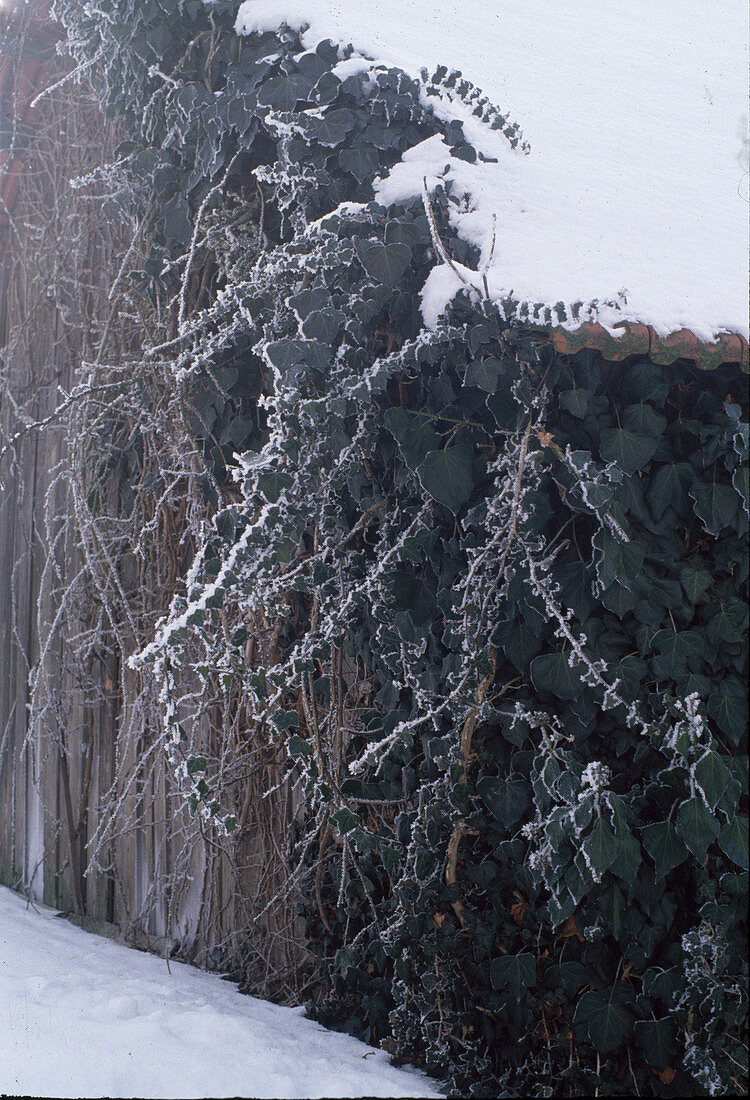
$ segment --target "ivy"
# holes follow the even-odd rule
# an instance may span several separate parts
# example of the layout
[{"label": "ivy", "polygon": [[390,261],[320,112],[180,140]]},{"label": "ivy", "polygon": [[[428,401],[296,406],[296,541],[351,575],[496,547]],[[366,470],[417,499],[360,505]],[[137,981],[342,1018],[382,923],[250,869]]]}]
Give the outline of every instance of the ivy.
[{"label": "ivy", "polygon": [[[530,320],[530,303],[492,301],[468,286],[433,332],[423,325],[418,296],[441,248],[466,268],[476,266],[476,252],[452,230],[451,209],[462,201],[448,178],[432,196],[383,207],[372,186],[411,146],[438,133],[467,160],[476,155],[461,126],[429,103],[460,102],[522,152],[521,132],[458,73],[439,70],[420,81],[374,62],[342,80],[333,71],[347,53],[326,42],[307,52],[293,31],[236,40],[229,3],[184,6],[184,35],[167,36],[163,10],[154,2],[81,4],[59,0],[74,50],[96,60],[102,95],[130,126],[133,146],[121,156],[131,204],[153,201],[154,244],[140,281],[145,293],[183,302],[175,336],[146,352],[165,357],[192,410],[215,521],[199,543],[184,591],[133,664],[154,674],[164,705],[164,739],[191,808],[238,844],[242,792],[222,782],[224,761],[243,752],[239,737],[186,756],[177,725],[203,714],[191,669],[217,670],[228,732],[237,713],[278,752],[303,804],[290,844],[309,946],[320,964],[309,1011],[432,1071],[458,1095],[660,1093],[667,1070],[679,1094],[736,1089],[735,1039],[744,1020],[742,870],[747,868],[746,766],[747,388],[733,366],[703,376],[685,361],[666,369],[638,356],[613,366],[592,352],[560,357]],[[206,278],[190,276],[198,252]]]}]

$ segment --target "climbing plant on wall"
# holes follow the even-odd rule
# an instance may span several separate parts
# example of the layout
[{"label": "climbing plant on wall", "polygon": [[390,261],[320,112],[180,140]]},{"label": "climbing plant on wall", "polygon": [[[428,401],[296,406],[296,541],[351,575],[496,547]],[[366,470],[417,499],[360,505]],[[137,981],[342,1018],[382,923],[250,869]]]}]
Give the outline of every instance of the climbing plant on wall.
[{"label": "climbing plant on wall", "polygon": [[[109,107],[127,120],[133,136],[117,163],[123,204],[142,204],[157,238],[139,279],[143,292],[172,306],[174,325],[144,356],[165,361],[194,412],[193,433],[205,459],[204,492],[214,511],[180,595],[134,663],[159,684],[165,745],[187,802],[226,845],[239,833],[249,735],[286,748],[287,779],[299,793],[300,810],[290,844],[289,880],[300,892],[308,942],[318,960],[311,1011],[443,1077],[457,1095],[717,1093],[742,1090],[746,985],[744,908],[747,874],[746,702],[748,401],[745,379],[730,365],[704,376],[685,361],[664,369],[639,356],[613,366],[589,351],[570,359],[554,353],[538,322],[553,320],[549,308],[488,298],[478,271],[434,330],[423,325],[419,294],[432,267],[441,262],[476,270],[478,255],[451,227],[450,206],[465,201],[450,179],[398,204],[382,205],[372,183],[419,141],[439,133],[458,155],[476,156],[460,125],[436,118],[424,89],[447,87],[523,153],[519,129],[447,69],[418,82],[398,70],[362,61],[326,41],[311,52],[288,30],[240,40],[231,31],[232,4],[183,3],[177,36],[166,5],[59,2],[77,60],[93,63]],[[209,699],[227,715],[225,744],[210,752],[197,732]]]}]

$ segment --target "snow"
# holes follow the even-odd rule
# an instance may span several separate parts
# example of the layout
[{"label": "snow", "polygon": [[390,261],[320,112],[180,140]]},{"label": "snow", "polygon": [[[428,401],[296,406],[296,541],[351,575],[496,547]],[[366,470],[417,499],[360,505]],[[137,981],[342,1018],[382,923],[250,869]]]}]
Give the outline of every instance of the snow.
[{"label": "snow", "polygon": [[[610,327],[622,319],[651,324],[661,336],[685,326],[707,341],[723,330],[748,334],[747,286],[749,163],[747,90],[748,34],[746,3],[737,0],[577,0],[551,4],[544,0],[327,0],[246,0],[239,9],[236,27],[241,34],[286,25],[306,29],[302,38],[308,49],[324,38],[352,45],[358,53],[417,75],[423,66],[457,68],[522,129],[531,151],[511,150],[505,138],[470,116],[464,104],[444,98],[436,106],[442,116],[470,119],[468,138],[497,162],[470,165],[449,156],[433,138],[377,188],[383,200],[422,194],[424,175],[430,188],[447,164],[460,192],[470,195],[469,210],[453,215],[460,233],[480,246],[483,256],[474,283],[485,273],[492,293],[545,304],[615,300],[620,308],[602,308],[597,318]],[[431,326],[461,282],[444,271],[433,279],[422,300]],[[490,242],[496,227],[497,244],[490,262]]]},{"label": "snow", "polygon": [[171,975],[164,960],[86,932],[57,917],[53,910],[28,908],[25,900],[0,886],[0,1095],[75,1097],[294,1097],[347,1096],[438,1097],[431,1080],[414,1070],[392,1068],[386,1055],[346,1035],[330,1032],[302,1016],[303,1009],[283,1008],[242,994],[220,977],[171,961]]}]

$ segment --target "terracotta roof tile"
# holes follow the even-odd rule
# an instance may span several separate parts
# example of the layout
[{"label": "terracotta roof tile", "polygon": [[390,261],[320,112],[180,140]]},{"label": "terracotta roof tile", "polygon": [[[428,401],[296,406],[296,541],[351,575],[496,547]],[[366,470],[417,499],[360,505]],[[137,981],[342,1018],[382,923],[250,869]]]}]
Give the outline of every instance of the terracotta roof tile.
[{"label": "terracotta roof tile", "polygon": [[551,330],[551,341],[556,350],[565,354],[573,354],[585,348],[598,350],[606,360],[619,361],[635,354],[647,355],[654,363],[668,365],[681,358],[694,361],[700,369],[712,370],[724,363],[739,363],[744,370],[748,370],[748,343],[741,335],[733,333],[721,333],[714,342],[703,341],[688,329],[683,328],[664,337],[659,336],[650,325],[623,322],[614,327],[623,330],[621,336],[614,336],[600,324],[592,322],[572,331],[557,327]]}]

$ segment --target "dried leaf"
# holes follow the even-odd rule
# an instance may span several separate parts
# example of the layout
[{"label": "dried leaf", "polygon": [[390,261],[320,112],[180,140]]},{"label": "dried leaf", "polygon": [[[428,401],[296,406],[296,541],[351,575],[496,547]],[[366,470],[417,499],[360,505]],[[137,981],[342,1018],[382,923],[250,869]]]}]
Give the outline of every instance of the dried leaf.
[{"label": "dried leaf", "polygon": [[661,1071],[653,1071],[664,1085],[670,1085],[676,1076],[676,1070],[669,1066]]},{"label": "dried leaf", "polygon": [[560,933],[561,937],[568,938],[575,936],[578,938],[579,942],[583,942],[584,938],[577,927],[574,915],[571,915],[566,921]]},{"label": "dried leaf", "polygon": [[519,900],[510,906],[510,912],[514,921],[518,926],[522,925],[525,914],[529,908],[529,904],[520,893],[515,890],[513,896]]}]

